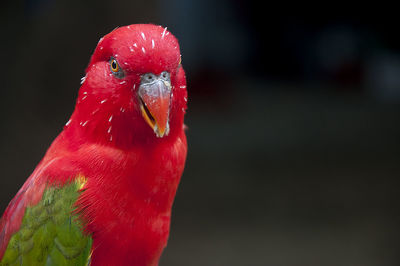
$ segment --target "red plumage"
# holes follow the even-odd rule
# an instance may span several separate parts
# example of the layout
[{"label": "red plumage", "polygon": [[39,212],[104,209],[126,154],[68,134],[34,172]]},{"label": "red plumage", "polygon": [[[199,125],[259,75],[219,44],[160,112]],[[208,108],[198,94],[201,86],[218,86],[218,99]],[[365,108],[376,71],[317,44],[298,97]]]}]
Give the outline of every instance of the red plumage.
[{"label": "red plumage", "polygon": [[[179,45],[175,37],[162,27],[144,24],[117,28],[100,40],[87,68],[79,94],[75,109],[64,129],[51,145],[45,156],[5,211],[0,224],[0,260],[12,234],[18,230],[26,206],[34,205],[40,200],[45,186],[49,183],[63,184],[81,174],[88,180],[77,203],[77,212],[84,222],[86,232],[92,235],[93,241],[92,265],[157,265],[162,251],[166,244],[169,232],[171,209],[178,184],[184,167],[187,148],[183,122],[187,98],[185,74],[180,62]],[[159,76],[166,70],[170,76],[171,93],[166,133],[160,137],[160,125],[151,127],[144,117],[155,123],[151,111],[144,108],[138,93],[144,74],[149,73]],[[111,62],[115,59],[123,76],[117,76],[110,67]]]}]

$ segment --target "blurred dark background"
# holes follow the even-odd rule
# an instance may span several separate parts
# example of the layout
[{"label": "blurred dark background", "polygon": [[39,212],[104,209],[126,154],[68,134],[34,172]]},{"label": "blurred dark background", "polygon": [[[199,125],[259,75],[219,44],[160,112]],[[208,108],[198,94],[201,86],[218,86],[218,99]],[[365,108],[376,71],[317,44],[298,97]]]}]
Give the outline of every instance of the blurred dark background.
[{"label": "blurred dark background", "polygon": [[1,4],[1,101],[0,145],[1,149],[0,207],[2,211],[32,171],[72,113],[81,77],[98,40],[117,26],[138,23],[154,23],[166,26],[180,41],[183,65],[187,73],[189,96],[189,109],[187,115],[189,150],[186,169],[175,201],[170,240],[160,265],[290,265],[382,265],[400,265],[399,165],[400,107],[400,48],[398,15],[385,12],[349,12],[343,15],[331,11],[329,3],[316,13],[304,7],[289,15],[287,8],[277,9],[252,0],[194,0],[102,1],[54,0],[33,0]]}]

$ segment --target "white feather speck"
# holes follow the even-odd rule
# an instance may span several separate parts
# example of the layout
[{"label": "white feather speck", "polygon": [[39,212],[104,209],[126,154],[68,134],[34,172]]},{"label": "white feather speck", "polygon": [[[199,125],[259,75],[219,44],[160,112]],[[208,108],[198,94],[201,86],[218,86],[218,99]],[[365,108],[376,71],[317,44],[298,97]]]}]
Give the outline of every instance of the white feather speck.
[{"label": "white feather speck", "polygon": [[110,126],[107,131],[110,135],[112,127],[112,126]]},{"label": "white feather speck", "polygon": [[146,40],[145,34],[142,32],[141,31],[141,35],[144,41],[145,40]]},{"label": "white feather speck", "polygon": [[142,52],[145,53],[146,53],[146,51],[144,47],[142,47]]},{"label": "white feather speck", "polygon": [[71,123],[71,119],[69,119],[65,125],[66,126],[67,126]]},{"label": "white feather speck", "polygon": [[99,103],[102,104],[106,102],[108,100],[106,99],[103,100]]},{"label": "white feather speck", "polygon": [[86,121],[82,124],[82,128],[83,127],[88,123],[88,120]]},{"label": "white feather speck", "polygon": [[111,122],[113,117],[113,115],[110,116],[108,121]]},{"label": "white feather speck", "polygon": [[135,43],[132,45],[137,48],[137,44]]},{"label": "white feather speck", "polygon": [[165,27],[163,32],[162,33],[161,39],[162,38],[163,39],[166,33],[167,29],[167,27]]},{"label": "white feather speck", "polygon": [[154,49],[155,45],[153,38],[152,41],[152,49]]},{"label": "white feather speck", "polygon": [[182,86],[179,87],[181,88],[186,88],[186,86],[184,85]]},{"label": "white feather speck", "polygon": [[123,81],[118,84],[122,84],[120,85],[126,84],[126,81]]}]

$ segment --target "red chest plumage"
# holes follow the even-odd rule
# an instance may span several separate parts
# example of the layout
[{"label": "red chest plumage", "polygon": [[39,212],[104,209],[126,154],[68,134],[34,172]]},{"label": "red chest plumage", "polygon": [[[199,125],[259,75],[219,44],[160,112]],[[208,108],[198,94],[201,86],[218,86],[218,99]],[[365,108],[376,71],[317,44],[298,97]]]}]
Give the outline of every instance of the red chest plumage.
[{"label": "red chest plumage", "polygon": [[87,223],[86,230],[93,235],[94,242],[93,246],[92,265],[127,265],[127,262],[134,262],[138,265],[151,265],[157,263],[168,237],[172,204],[181,175],[183,171],[186,155],[186,138],[184,132],[173,142],[124,152],[112,148],[95,145],[83,147],[82,152],[74,153],[80,158],[87,158],[82,163],[81,167],[83,175],[89,178],[78,204],[83,220]]}]

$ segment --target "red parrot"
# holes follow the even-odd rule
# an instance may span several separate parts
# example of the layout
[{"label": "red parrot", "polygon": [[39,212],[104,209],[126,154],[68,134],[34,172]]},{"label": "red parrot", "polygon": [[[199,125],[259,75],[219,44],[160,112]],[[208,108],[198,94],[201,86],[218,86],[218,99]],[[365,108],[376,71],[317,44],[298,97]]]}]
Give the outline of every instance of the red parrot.
[{"label": "red parrot", "polygon": [[187,150],[184,121],[187,98],[185,74],[181,64],[180,48],[177,40],[166,28],[149,24],[139,24],[117,28],[99,40],[82,80],[74,112],[62,131],[54,141],[39,164],[7,207],[0,222],[0,265],[157,265],[168,238],[172,205],[184,167]]}]

